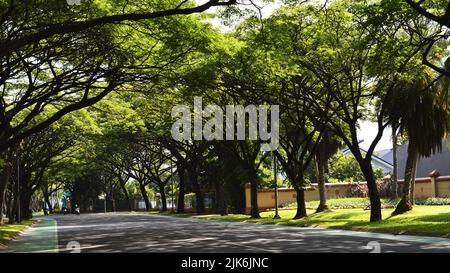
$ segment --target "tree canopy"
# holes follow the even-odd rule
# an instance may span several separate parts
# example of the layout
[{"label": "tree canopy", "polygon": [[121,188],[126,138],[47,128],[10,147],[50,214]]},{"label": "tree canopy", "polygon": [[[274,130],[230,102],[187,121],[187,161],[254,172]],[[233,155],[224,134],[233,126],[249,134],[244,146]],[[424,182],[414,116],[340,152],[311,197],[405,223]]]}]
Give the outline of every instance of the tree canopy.
[{"label": "tree canopy", "polygon": [[[297,218],[306,217],[305,187],[319,181],[322,211],[326,208],[325,179],[331,175],[340,180],[366,180],[369,191],[371,221],[381,221],[381,205],[378,187],[379,171],[373,169],[372,157],[387,128],[396,123],[421,156],[430,156],[439,149],[449,127],[448,86],[449,67],[448,32],[450,11],[446,1],[381,0],[375,1],[336,0],[323,2],[281,1],[272,14],[264,17],[255,2],[229,0],[189,1],[82,1],[82,5],[69,5],[64,1],[0,1],[0,88],[0,218],[5,207],[10,221],[31,217],[30,206],[36,199],[53,209],[51,197],[64,192],[85,211],[99,211],[99,195],[104,195],[110,210],[124,209],[135,210],[141,201],[147,210],[153,209],[157,198],[159,210],[168,211],[171,198],[175,199],[177,212],[185,212],[185,199],[193,193],[196,212],[202,213],[211,207],[220,214],[245,211],[245,198],[250,198],[252,217],[259,218],[258,189],[273,187],[274,176],[281,178],[282,184],[295,188],[297,201]],[[253,137],[265,124],[245,124],[246,137],[225,140],[200,138],[174,139],[170,132],[175,119],[171,110],[179,104],[191,109],[189,119],[193,122],[200,114],[194,110],[194,100],[199,97],[203,100],[202,124],[231,105],[264,106],[268,114],[279,113],[278,122],[271,121],[265,125],[276,129],[277,149],[271,152],[262,149],[269,141]],[[366,152],[361,149],[361,125],[368,121],[376,123],[377,131]],[[221,21],[236,26],[227,31],[207,21],[214,16],[211,7]],[[351,150],[352,156],[334,155],[344,148]],[[274,163],[281,167],[278,174],[273,172]],[[250,196],[245,197],[245,187],[250,187]],[[206,105],[217,105],[212,112]],[[233,128],[238,125],[233,115]],[[19,208],[16,200],[24,200]]]}]

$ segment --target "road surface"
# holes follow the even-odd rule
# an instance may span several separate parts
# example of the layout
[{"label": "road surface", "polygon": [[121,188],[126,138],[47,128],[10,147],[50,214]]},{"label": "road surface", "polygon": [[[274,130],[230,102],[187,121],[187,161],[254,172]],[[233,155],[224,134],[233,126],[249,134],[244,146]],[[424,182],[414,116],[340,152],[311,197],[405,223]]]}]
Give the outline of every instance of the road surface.
[{"label": "road surface", "polygon": [[40,218],[40,223],[11,243],[7,251],[16,252],[99,252],[107,253],[122,252],[158,252],[169,253],[173,252],[190,253],[257,253],[271,252],[276,253],[285,252],[289,253],[320,252],[336,253],[343,252],[450,252],[450,240],[439,238],[383,234],[379,233],[360,232],[314,228],[307,228],[220,221],[201,219],[139,214],[85,214],[83,215],[61,215]]}]

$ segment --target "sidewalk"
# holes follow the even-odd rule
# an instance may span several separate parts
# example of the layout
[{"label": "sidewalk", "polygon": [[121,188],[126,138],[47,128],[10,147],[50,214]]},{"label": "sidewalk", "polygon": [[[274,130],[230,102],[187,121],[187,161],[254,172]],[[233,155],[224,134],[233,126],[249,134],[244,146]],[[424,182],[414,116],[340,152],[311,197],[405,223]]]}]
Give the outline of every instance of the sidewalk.
[{"label": "sidewalk", "polygon": [[57,225],[55,220],[49,218],[43,217],[39,217],[38,222],[34,224],[29,228],[24,231],[21,235],[12,241],[7,244],[5,249],[0,251],[4,253],[54,253],[58,252],[57,235]]}]

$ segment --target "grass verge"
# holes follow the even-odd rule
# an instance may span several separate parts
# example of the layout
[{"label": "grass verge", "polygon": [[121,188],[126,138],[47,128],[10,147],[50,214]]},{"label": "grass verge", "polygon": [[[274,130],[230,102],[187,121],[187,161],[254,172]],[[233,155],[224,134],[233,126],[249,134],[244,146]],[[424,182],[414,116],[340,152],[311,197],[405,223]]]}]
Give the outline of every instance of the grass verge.
[{"label": "grass verge", "polygon": [[298,220],[292,220],[295,214],[296,210],[280,210],[281,219],[273,219],[274,211],[264,212],[261,213],[262,219],[251,219],[246,215],[230,215],[226,216],[212,215],[193,216],[193,217],[220,220],[243,221],[265,224],[276,224],[296,226],[320,226],[334,228],[367,231],[383,231],[381,232],[423,235],[450,237],[450,206],[416,206],[413,211],[400,215],[394,217],[390,216],[393,209],[387,209],[383,210],[383,221],[373,223],[369,223],[370,211],[361,209],[339,209],[328,212],[314,213],[314,210],[308,210],[309,217]]},{"label": "grass verge", "polygon": [[25,220],[18,224],[14,224],[10,225],[8,224],[1,226],[0,227],[0,247],[4,247],[4,245],[15,237],[22,231],[31,225],[37,220],[34,219],[30,219],[32,220]]},{"label": "grass verge", "polygon": [[261,219],[250,219],[248,215],[238,214],[231,214],[226,216],[222,216],[215,214],[197,215],[193,213],[174,214],[169,212],[161,213],[156,211],[148,212],[128,212],[133,213],[157,214],[161,215],[183,217],[191,217],[203,219],[249,222],[264,224],[275,224],[295,226],[319,226],[332,228],[358,230],[363,231],[375,231],[399,234],[427,235],[431,236],[450,237],[450,205],[425,206],[421,205],[416,205],[413,211],[393,217],[391,215],[393,208],[387,209],[382,209],[383,221],[372,223],[369,222],[370,216],[370,211],[362,208],[338,209],[333,209],[329,212],[315,213],[315,209],[308,209],[308,217],[300,220],[293,220],[296,210],[294,209],[283,209],[279,211],[281,219],[273,219],[274,211],[261,212]]}]

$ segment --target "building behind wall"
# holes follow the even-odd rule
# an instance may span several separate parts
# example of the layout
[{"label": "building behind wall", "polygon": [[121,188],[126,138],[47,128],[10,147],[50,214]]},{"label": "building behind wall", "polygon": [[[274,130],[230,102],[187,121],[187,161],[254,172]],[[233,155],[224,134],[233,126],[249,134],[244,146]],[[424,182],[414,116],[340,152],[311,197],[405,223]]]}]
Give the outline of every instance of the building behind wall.
[{"label": "building behind wall", "polygon": [[[372,163],[374,170],[376,170],[380,168],[383,169],[383,174],[386,175],[392,173],[393,169],[392,157],[389,161],[389,152],[393,150],[391,149],[389,150],[385,150],[377,152],[375,152],[372,156]],[[351,151],[348,148],[344,150],[341,152],[346,155],[352,155]],[[360,149],[361,153],[365,155],[367,151],[361,148]]]},{"label": "building behind wall", "polygon": [[[437,170],[441,176],[450,176],[450,150],[448,147],[448,140],[444,140],[442,144],[442,151],[428,158],[420,158],[418,161],[416,175],[417,178],[421,178],[428,177],[433,170]],[[396,148],[398,149],[397,155],[398,161],[398,179],[404,179],[405,169],[407,159],[408,151],[408,142]]]}]

